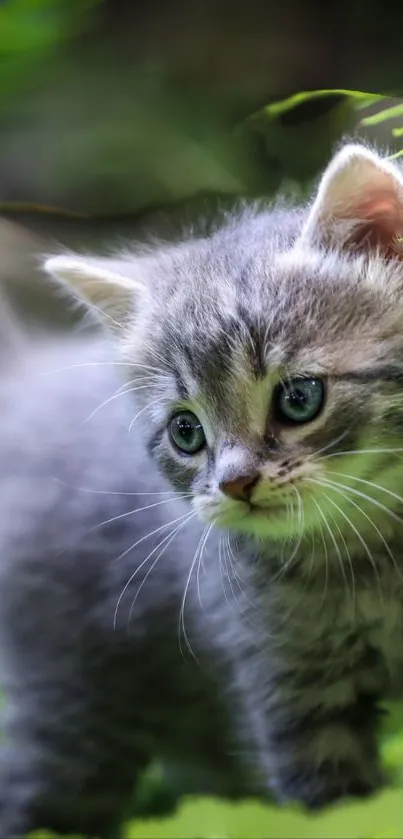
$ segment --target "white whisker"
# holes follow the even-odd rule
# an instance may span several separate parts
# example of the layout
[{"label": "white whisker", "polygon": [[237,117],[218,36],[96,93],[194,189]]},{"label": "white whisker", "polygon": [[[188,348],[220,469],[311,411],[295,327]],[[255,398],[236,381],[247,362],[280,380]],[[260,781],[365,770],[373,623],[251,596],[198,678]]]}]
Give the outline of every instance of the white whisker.
[{"label": "white whisker", "polygon": [[138,418],[153,405],[163,401],[165,395],[160,395],[158,398],[154,399],[149,402],[145,406],[141,408],[133,418],[130,423],[128,431],[129,435]]},{"label": "white whisker", "polygon": [[[172,530],[168,535],[163,538],[140,564],[129,578],[122,590],[117,602],[114,614],[113,624],[113,628],[116,629],[116,624],[119,608],[125,593],[137,575],[154,554],[172,535]],[[124,558],[129,553],[137,547],[143,541],[165,528],[169,527],[180,519],[175,519],[175,520],[167,523],[142,537],[122,553],[115,561],[117,562]],[[196,512],[189,512],[184,516],[180,517],[183,525],[196,515]]]},{"label": "white whisker", "polygon": [[403,448],[376,448],[372,449],[348,450],[345,451],[332,453],[316,459],[319,461],[326,460],[335,457],[339,457],[349,455],[356,455],[379,454],[391,454],[396,453],[403,452]]},{"label": "white whisker", "polygon": [[159,526],[153,530],[147,533],[141,537],[126,549],[117,557],[113,561],[117,563],[126,557],[130,552],[147,539],[176,523],[177,522],[182,520],[191,515],[196,515],[196,512],[188,512],[176,518]]},{"label": "white whisker", "polygon": [[105,400],[99,405],[88,415],[84,421],[84,424],[90,421],[101,409],[105,407],[109,404],[118,399],[131,393],[135,393],[138,391],[146,389],[150,389],[150,384],[144,385],[139,385],[126,390],[120,389],[111,396]]},{"label": "white whisker", "polygon": [[166,370],[148,365],[132,361],[131,362],[113,361],[91,361],[89,362],[84,362],[72,364],[46,371],[42,376],[45,377],[74,369],[77,369],[89,367],[121,367],[138,368],[156,372],[164,375],[168,374]]},{"label": "white whisker", "polygon": [[[303,528],[301,526],[299,537],[293,550],[290,557],[286,560],[285,564],[275,576],[271,578],[271,583],[283,577],[291,566],[300,548],[302,541],[303,532]],[[300,524],[302,521],[302,516],[301,507],[303,511],[303,505],[302,498],[297,488],[294,485],[294,489],[297,495],[298,503],[298,517]],[[282,554],[283,557],[283,551]]]},{"label": "white whisker", "polygon": [[[346,490],[350,493],[366,500],[383,511],[391,518],[403,526],[403,518],[376,499],[366,493],[344,484],[343,483],[331,481],[331,479],[326,478],[322,480],[326,480],[330,485],[335,484],[342,489]],[[399,496],[385,489],[386,492],[396,498],[397,500],[401,500]]]},{"label": "white whisker", "polygon": [[346,554],[349,565],[351,577],[352,587],[352,609],[351,620],[353,624],[355,620],[355,611],[356,591],[354,569],[351,555],[348,546],[341,529],[333,515],[327,510],[327,514],[331,519],[336,529],[343,544]]},{"label": "white whisker", "polygon": [[[228,547],[228,531],[226,534],[226,539],[224,542],[224,552],[226,572],[228,581],[231,591],[232,597],[234,602],[239,606],[239,602],[238,598],[234,590],[233,582],[236,584],[240,594],[243,595],[243,590],[241,585],[237,574],[236,569],[232,562]],[[239,607],[239,612],[243,618],[244,613],[243,610]]]},{"label": "white whisker", "polygon": [[327,474],[335,475],[359,482],[372,487],[381,491],[403,504],[403,497],[381,485],[367,479],[362,478],[351,475],[328,470]]},{"label": "white whisker", "polygon": [[121,332],[123,329],[123,324],[114,319],[109,313],[100,307],[96,305],[93,301],[87,300],[86,302],[89,309],[94,311],[98,313],[101,317],[102,321],[106,319],[115,327],[117,327]]},{"label": "white whisker", "polygon": [[[128,627],[129,627],[134,608],[141,591],[148,578],[169,546],[182,528],[188,524],[189,519],[184,520],[171,533],[160,542],[158,547],[163,546],[152,563],[141,583],[132,602],[128,618]],[[151,559],[152,553],[150,553],[147,559]],[[133,575],[131,580],[133,582]]]},{"label": "white whisker", "polygon": [[[336,552],[347,593],[349,595],[348,583],[341,554],[339,547],[336,540],[333,532],[325,515],[316,498],[312,494],[312,500],[317,508],[321,518],[325,526],[330,537]],[[323,540],[325,544],[325,541],[323,536]],[[326,586],[327,589],[327,583]]]},{"label": "white whisker", "polygon": [[230,538],[230,531],[226,531],[226,541],[228,552],[228,556],[231,566],[234,570],[234,575],[237,579],[239,581],[240,587],[245,584],[245,580],[241,577],[237,568],[238,563],[237,559],[234,554],[233,549],[231,545]]},{"label": "white whisker", "polygon": [[190,653],[196,662],[200,664],[193,650],[185,628],[185,605],[193,571],[197,562],[199,549],[204,537],[206,533],[211,531],[213,524],[207,525],[203,531],[201,538],[196,548],[195,552],[185,586],[179,616],[179,647],[183,656],[183,652],[180,640],[181,634],[182,633],[187,647]]},{"label": "white whisker", "polygon": [[[325,493],[324,496],[338,511],[356,535],[364,549],[369,559],[378,583],[378,588],[380,596],[381,602],[383,602],[383,595],[378,570],[372,554],[365,540],[362,535],[351,520],[336,502]],[[308,479],[312,482],[324,488],[330,489],[337,492],[337,488],[330,483],[323,481],[318,481],[314,479]],[[348,502],[349,500],[344,494],[339,492]]]},{"label": "white whisker", "polygon": [[213,524],[207,531],[204,539],[202,540],[199,552],[198,553],[198,559],[196,571],[196,580],[198,600],[202,610],[204,609],[201,596],[200,585],[200,569],[204,570],[202,560],[203,553],[209,535],[211,531]]},{"label": "white whisker", "polygon": [[[230,570],[233,576],[234,581],[237,585],[239,591],[246,605],[249,606],[252,612],[256,612],[257,611],[262,612],[261,607],[250,599],[245,592],[245,582],[239,574],[237,570],[237,561],[234,555],[230,542],[230,534],[228,530],[226,535],[227,559]],[[252,626],[258,627],[257,623],[253,621],[251,616],[247,610],[239,610],[243,619],[247,616],[248,623]],[[237,596],[235,600],[239,603]]]},{"label": "white whisker", "polygon": [[[223,536],[222,532],[220,535],[218,547],[218,558],[220,577],[221,582],[224,596],[227,606],[229,603],[226,590],[224,574],[223,567],[223,554],[222,552]],[[228,579],[228,573],[226,570],[226,575]]]},{"label": "white whisker", "polygon": [[[334,439],[329,443],[323,447],[317,450],[313,453],[313,457],[317,458],[317,455],[321,454],[336,445],[347,436],[351,429],[347,428],[344,432]],[[324,458],[319,458],[322,459]]]},{"label": "white whisker", "polygon": [[52,477],[52,480],[64,486],[79,492],[94,494],[99,494],[123,496],[164,496],[168,495],[180,498],[189,497],[190,493],[179,493],[175,490],[165,491],[135,492],[111,490],[97,490],[90,488],[77,486],[64,481],[56,477]]},{"label": "white whisker", "polygon": [[[107,525],[145,511],[151,509],[176,501],[178,497],[174,496],[167,499],[165,498],[159,501],[148,504],[141,507],[130,510],[107,519],[96,525],[87,532],[87,534],[91,533],[100,528]],[[181,495],[182,499],[186,497],[185,495]],[[190,493],[187,497],[191,497]]]},{"label": "white whisker", "polygon": [[[354,489],[346,488],[346,494],[341,491],[346,486],[337,482],[327,481],[327,484],[340,494],[363,515],[378,535],[403,582],[403,576],[397,564],[396,559],[387,542],[383,534],[375,523],[360,505],[357,504],[352,498],[348,497],[348,492],[358,493]],[[372,503],[376,503],[376,500],[364,493],[359,493],[360,496]]]},{"label": "white whisker", "polygon": [[131,387],[141,382],[145,382],[152,386],[154,385],[162,387],[165,383],[171,381],[171,377],[168,375],[163,375],[154,373],[150,373],[146,375],[137,376],[134,378],[126,381],[118,388],[117,393],[120,392],[130,392]]},{"label": "white whisker", "polygon": [[[323,546],[324,551],[325,569],[325,575],[324,590],[323,594],[320,608],[323,608],[327,594],[328,589],[329,567],[329,562],[328,551],[326,541],[323,530],[322,524],[320,522],[320,530]],[[312,499],[315,503],[320,513],[323,520],[327,523],[325,517],[322,512],[315,498],[312,495]]]}]

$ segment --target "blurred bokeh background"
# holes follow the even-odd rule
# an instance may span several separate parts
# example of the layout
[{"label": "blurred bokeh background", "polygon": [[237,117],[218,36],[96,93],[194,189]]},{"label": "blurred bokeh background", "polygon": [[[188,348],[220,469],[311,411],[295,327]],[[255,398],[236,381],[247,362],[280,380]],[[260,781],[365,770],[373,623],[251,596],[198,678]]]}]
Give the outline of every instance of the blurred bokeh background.
[{"label": "blurred bokeh background", "polygon": [[[260,0],[0,0],[0,277],[30,316],[68,327],[70,319],[41,276],[39,255],[64,247],[108,249],[121,242],[154,234],[176,237],[185,223],[242,197],[271,196],[280,189],[291,195],[306,196],[341,136],[360,136],[377,144],[385,153],[398,155],[403,145],[403,7],[389,8],[378,0],[340,0],[330,8],[324,1]],[[134,803],[147,821],[127,825],[127,837],[255,836],[278,837],[403,837],[403,713],[398,706],[388,719],[383,738],[384,759],[391,773],[391,785],[384,795],[367,804],[345,805],[313,818],[297,812],[253,805],[232,805],[206,800],[189,800],[169,822],[148,820],[171,810],[184,794],[198,794],[197,784],[175,767],[151,766]]]}]

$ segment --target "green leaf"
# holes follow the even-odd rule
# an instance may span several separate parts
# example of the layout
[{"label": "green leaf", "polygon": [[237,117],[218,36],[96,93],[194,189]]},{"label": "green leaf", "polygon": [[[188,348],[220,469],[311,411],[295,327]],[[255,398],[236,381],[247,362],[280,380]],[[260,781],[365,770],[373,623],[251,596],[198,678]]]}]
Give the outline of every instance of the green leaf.
[{"label": "green leaf", "polygon": [[345,89],[323,89],[297,93],[284,100],[270,104],[264,109],[265,113],[274,118],[276,118],[283,114],[308,101],[328,97],[332,95],[339,97],[344,96],[348,99],[354,100],[355,108],[363,108],[383,99],[382,95],[363,92]]},{"label": "green leaf", "polygon": [[400,104],[387,108],[361,120],[361,124],[364,126],[378,125],[388,120],[397,118],[398,117],[403,117],[403,105],[401,102]]},{"label": "green leaf", "polygon": [[390,160],[393,160],[399,158],[403,155],[403,149],[400,150],[388,156],[389,161]]}]

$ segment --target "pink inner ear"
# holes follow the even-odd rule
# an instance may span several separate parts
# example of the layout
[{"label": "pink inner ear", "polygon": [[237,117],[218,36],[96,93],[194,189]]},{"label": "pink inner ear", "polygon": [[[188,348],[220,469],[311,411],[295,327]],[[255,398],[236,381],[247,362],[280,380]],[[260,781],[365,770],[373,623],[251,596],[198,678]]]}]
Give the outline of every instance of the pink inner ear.
[{"label": "pink inner ear", "polygon": [[351,209],[351,218],[355,218],[359,223],[349,242],[359,247],[372,248],[380,247],[386,257],[391,258],[403,258],[403,248],[398,239],[403,233],[403,211],[397,196],[389,191],[379,190],[366,200],[356,203]]},{"label": "pink inner ear", "polygon": [[399,208],[399,204],[395,197],[389,193],[388,194],[378,192],[369,199],[358,204],[354,209],[358,218],[375,220],[379,217],[386,218],[396,222],[399,227],[401,223]]}]

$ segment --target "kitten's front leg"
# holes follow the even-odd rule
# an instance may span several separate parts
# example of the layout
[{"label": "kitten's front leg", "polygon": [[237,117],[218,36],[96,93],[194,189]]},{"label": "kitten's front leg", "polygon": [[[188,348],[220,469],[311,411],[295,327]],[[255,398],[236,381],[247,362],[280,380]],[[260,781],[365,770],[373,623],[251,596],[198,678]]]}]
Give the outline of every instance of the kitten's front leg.
[{"label": "kitten's front leg", "polygon": [[5,700],[0,763],[0,839],[19,839],[36,830],[47,829],[61,834],[106,837],[115,836],[129,804],[137,774],[148,761],[147,745],[136,710],[132,687],[127,687],[130,662],[124,661],[100,644],[93,645],[93,630],[87,632],[83,626],[85,612],[78,606],[78,593],[52,578],[50,573],[24,566],[24,572],[1,575],[2,599],[0,605],[0,681]]},{"label": "kitten's front leg", "polygon": [[149,756],[144,750],[141,743],[135,744],[130,727],[123,721],[113,720],[113,712],[99,715],[92,706],[91,697],[75,691],[73,685],[44,683],[33,691],[28,682],[20,689],[32,694],[21,700],[11,696],[11,707],[5,721],[5,745],[0,751],[0,836],[4,839],[19,839],[36,830],[48,829],[64,835],[76,834],[107,839],[118,836],[120,827],[129,807],[137,774],[147,764]]},{"label": "kitten's front leg", "polygon": [[[354,701],[334,707],[321,703],[314,680],[311,687],[306,687],[302,711],[300,702],[289,700],[286,690],[281,705],[273,704],[270,711],[269,731],[271,787],[279,801],[298,801],[311,808],[318,808],[345,797],[366,797],[382,786],[384,782],[384,776],[379,760],[377,738],[379,713],[375,697],[362,695],[356,697]],[[336,698],[345,687],[336,682],[326,686],[327,696]],[[311,707],[306,699],[310,691],[312,695]]]}]

